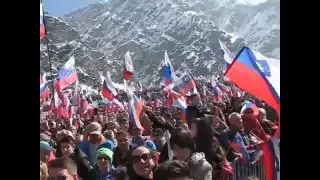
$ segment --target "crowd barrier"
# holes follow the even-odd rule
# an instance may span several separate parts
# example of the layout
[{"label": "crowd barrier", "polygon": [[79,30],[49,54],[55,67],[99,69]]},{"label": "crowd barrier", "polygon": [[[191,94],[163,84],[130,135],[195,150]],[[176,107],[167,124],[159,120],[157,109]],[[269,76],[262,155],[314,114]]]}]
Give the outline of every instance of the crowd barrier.
[{"label": "crowd barrier", "polygon": [[233,180],[246,180],[250,177],[251,180],[266,180],[264,165],[260,163],[262,162],[257,162],[253,164],[249,163],[244,163],[240,161],[238,161],[233,164],[232,165],[232,166],[234,170],[234,175]]}]

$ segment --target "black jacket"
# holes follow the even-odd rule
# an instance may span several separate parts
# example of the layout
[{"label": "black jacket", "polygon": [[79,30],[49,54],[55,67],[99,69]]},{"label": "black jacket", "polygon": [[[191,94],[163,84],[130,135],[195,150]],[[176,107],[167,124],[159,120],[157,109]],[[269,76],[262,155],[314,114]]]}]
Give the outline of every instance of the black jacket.
[{"label": "black jacket", "polygon": [[90,163],[87,156],[86,155],[80,148],[76,147],[73,154],[70,155],[71,158],[76,162],[77,166],[77,173],[79,177],[83,180],[90,180],[93,179],[89,177],[91,177],[91,173],[90,173],[93,168],[90,164]]}]

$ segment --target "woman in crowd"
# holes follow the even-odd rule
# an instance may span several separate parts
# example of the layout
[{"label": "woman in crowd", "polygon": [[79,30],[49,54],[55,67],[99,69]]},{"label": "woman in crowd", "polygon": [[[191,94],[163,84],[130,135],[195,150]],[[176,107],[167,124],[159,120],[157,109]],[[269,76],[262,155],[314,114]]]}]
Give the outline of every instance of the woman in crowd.
[{"label": "woman in crowd", "polygon": [[172,149],[175,158],[179,160],[187,162],[190,168],[191,173],[191,177],[195,180],[212,180],[212,167],[208,161],[206,160],[205,155],[204,153],[197,153],[196,146],[195,142],[190,131],[186,129],[181,128],[177,128],[170,138],[170,145]]},{"label": "woman in crowd", "polygon": [[212,158],[211,164],[213,167],[213,179],[211,180],[225,180],[233,177],[233,168],[231,167],[229,162],[227,161],[225,152],[224,151],[220,145],[218,139],[214,136],[213,135],[212,142]]},{"label": "woman in crowd", "polygon": [[128,174],[129,178],[133,180],[153,180],[154,178],[154,173],[156,169],[157,165],[155,160],[154,160],[156,152],[152,151],[152,150],[145,146],[139,146],[131,151],[129,155],[129,162],[127,166]]},{"label": "woman in crowd", "polygon": [[206,158],[208,162],[211,162],[212,152],[212,148],[211,150],[212,144],[212,138],[214,134],[210,120],[206,118],[196,118],[195,120],[190,122],[190,130],[193,138],[194,138],[196,146],[196,151],[204,153]]}]

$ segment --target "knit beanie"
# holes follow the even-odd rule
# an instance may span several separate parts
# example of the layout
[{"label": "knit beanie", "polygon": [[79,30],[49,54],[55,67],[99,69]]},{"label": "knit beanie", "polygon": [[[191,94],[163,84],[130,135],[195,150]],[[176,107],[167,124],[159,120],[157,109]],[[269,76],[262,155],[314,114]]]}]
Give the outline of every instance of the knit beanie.
[{"label": "knit beanie", "polygon": [[44,141],[40,141],[40,149],[43,150],[48,151],[52,151],[52,149],[48,142]]},{"label": "knit beanie", "polygon": [[99,156],[103,155],[107,156],[110,160],[110,165],[112,163],[113,159],[113,153],[110,149],[106,148],[101,148],[99,149],[98,149],[96,154],[96,158],[97,160]]}]

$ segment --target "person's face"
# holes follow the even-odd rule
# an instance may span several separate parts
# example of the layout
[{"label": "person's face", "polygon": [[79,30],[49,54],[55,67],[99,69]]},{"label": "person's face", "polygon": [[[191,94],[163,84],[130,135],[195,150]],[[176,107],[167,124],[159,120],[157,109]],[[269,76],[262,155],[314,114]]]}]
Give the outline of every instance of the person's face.
[{"label": "person's face", "polygon": [[214,117],[213,116],[212,121],[213,128],[218,128],[220,124],[220,120],[218,118]]},{"label": "person's face", "polygon": [[152,170],[155,165],[155,163],[152,157],[150,150],[145,147],[137,147],[132,153],[132,164],[133,168],[137,175],[138,175],[142,177],[148,177],[152,171]]},{"label": "person's face", "polygon": [[232,122],[231,120],[231,125],[237,129],[240,130],[244,129],[243,128],[243,123],[242,119],[240,115],[237,116],[233,118],[235,118]]},{"label": "person's face", "polygon": [[109,157],[105,155],[100,155],[102,156],[97,157],[97,166],[102,169],[104,169],[108,168],[110,163],[110,159]]},{"label": "person's face", "polygon": [[258,120],[261,121],[266,118],[266,116],[265,112],[261,111],[259,111]]},{"label": "person's face", "polygon": [[67,169],[57,168],[50,168],[48,169],[49,175],[49,179],[52,180],[74,180],[74,175],[70,174],[68,170]]},{"label": "person's face", "polygon": [[183,161],[187,161],[189,158],[191,154],[191,150],[188,148],[180,148],[179,146],[175,145],[173,145],[172,148],[173,153],[175,158],[177,158],[179,160]]},{"label": "person's face", "polygon": [[129,150],[129,141],[130,143],[129,137],[128,137],[125,135],[119,135],[116,137],[117,143],[118,141],[118,146],[120,149],[121,150],[125,151]]},{"label": "person's face", "polygon": [[40,150],[40,159],[41,161],[46,163],[48,160],[50,153],[50,151]]},{"label": "person's face", "polygon": [[192,100],[192,103],[195,105],[201,105],[202,103],[200,98],[197,94],[197,96],[194,96]]},{"label": "person's face", "polygon": [[74,151],[74,145],[73,145],[69,143],[61,143],[60,146],[60,150],[63,156],[65,157],[69,157]]},{"label": "person's face", "polygon": [[197,124],[195,123],[191,123],[190,128],[190,132],[191,130],[192,137],[196,137],[197,133]]},{"label": "person's face", "polygon": [[120,129],[126,131],[128,131],[129,127],[129,122],[127,121],[123,121],[120,125]]},{"label": "person's face", "polygon": [[96,144],[95,143],[99,142],[100,138],[100,135],[98,134],[91,134],[90,133],[89,138],[90,143]]},{"label": "person's face", "polygon": [[160,134],[156,132],[155,132],[153,133],[152,134],[152,139],[155,141],[161,141],[162,137],[161,134]]},{"label": "person's face", "polygon": [[137,128],[133,128],[132,131],[132,136],[141,136],[143,132],[143,131]]},{"label": "person's face", "polygon": [[243,113],[245,116],[250,118],[254,118],[254,113],[252,109],[246,109]]}]

